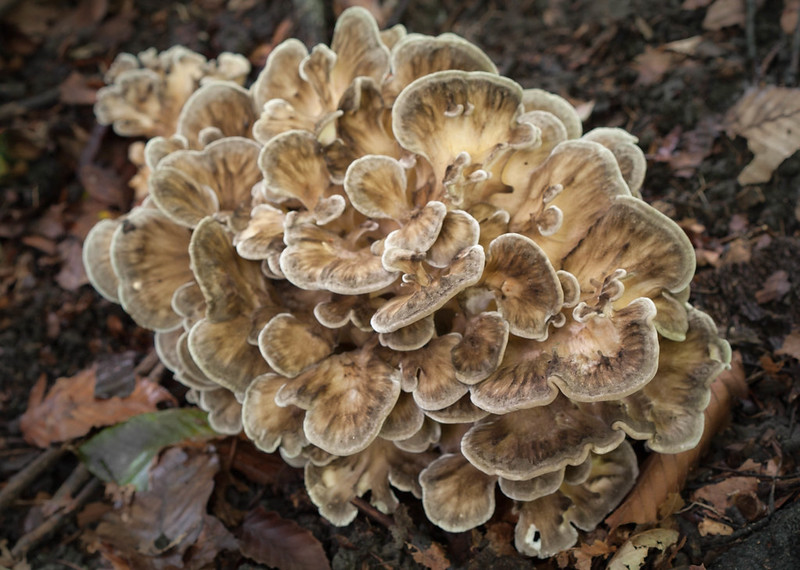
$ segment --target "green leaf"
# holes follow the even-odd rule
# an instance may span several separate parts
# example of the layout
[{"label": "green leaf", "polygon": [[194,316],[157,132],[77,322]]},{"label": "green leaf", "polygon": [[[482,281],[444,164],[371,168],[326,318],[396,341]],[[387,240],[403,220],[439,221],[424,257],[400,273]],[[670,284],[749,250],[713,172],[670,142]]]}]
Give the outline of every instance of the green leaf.
[{"label": "green leaf", "polygon": [[78,448],[78,452],[88,469],[99,478],[105,481],[112,481],[121,485],[132,484],[139,490],[147,489],[148,468],[154,456],[163,448],[187,439],[207,439],[219,436],[208,424],[206,412],[192,408],[178,408],[142,414],[100,432]]}]

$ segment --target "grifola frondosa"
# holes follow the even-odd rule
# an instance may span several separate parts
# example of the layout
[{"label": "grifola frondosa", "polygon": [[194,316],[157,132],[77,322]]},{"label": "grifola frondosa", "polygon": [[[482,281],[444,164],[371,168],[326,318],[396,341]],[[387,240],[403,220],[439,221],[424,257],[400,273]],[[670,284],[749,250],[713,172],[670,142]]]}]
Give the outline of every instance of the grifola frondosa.
[{"label": "grifola frondosa", "polygon": [[[181,91],[182,111],[158,105],[137,110],[140,125],[159,124],[134,132],[157,136],[147,143],[150,198],[121,219],[100,222],[86,239],[85,261],[90,278],[102,296],[122,304],[138,324],[155,330],[158,353],[222,433],[243,430],[259,447],[304,467],[309,495],[330,522],[347,525],[357,513],[349,501],[368,492],[375,507],[390,513],[398,503],[390,486],[420,495],[429,519],[448,531],[464,531],[486,522],[494,513],[496,488],[516,502],[518,550],[545,558],[576,543],[578,530],[592,530],[632,487],[638,467],[627,438],[644,440],[651,449],[670,454],[693,447],[701,436],[710,383],[729,362],[730,350],[709,318],[686,302],[695,264],[692,246],[677,225],[639,198],[646,163],[632,136],[618,129],[598,129],[584,135],[576,112],[563,98],[504,79],[478,47],[450,34],[430,38],[394,28],[383,36],[367,11],[353,7],[340,17],[331,46],[306,47],[292,39],[278,46],[250,90],[227,81],[195,80],[206,64],[175,48],[152,61],[171,59],[192,83]],[[137,71],[169,93],[172,89],[147,66]],[[98,115],[108,123],[109,94],[98,103]],[[114,67],[134,65],[126,55]]]}]

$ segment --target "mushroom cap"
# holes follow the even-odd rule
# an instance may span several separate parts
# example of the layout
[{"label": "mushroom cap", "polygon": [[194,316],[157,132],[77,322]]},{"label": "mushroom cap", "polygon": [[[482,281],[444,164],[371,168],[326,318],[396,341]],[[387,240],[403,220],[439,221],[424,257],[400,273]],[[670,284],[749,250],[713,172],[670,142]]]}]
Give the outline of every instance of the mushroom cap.
[{"label": "mushroom cap", "polygon": [[257,163],[260,146],[251,140],[241,137],[229,137],[212,142],[201,151],[187,150],[178,150],[161,159],[150,177],[150,194],[158,207],[177,223],[193,228],[205,217],[221,211],[231,212],[251,201],[251,188],[262,178]]},{"label": "mushroom cap", "polygon": [[433,461],[421,472],[419,477],[422,488],[423,506],[428,519],[447,532],[463,532],[476,527],[488,521],[494,512],[495,506],[495,498],[494,491],[496,478],[488,475],[475,468],[461,454],[445,454]]},{"label": "mushroom cap", "polygon": [[391,102],[404,88],[415,80],[436,72],[449,70],[478,71],[496,74],[497,68],[488,56],[478,47],[456,34],[447,33],[434,37],[418,34],[408,34],[397,42],[392,49],[391,58],[392,75],[387,80],[384,86],[384,93]]},{"label": "mushroom cap", "polygon": [[118,295],[119,281],[113,267],[111,257],[111,244],[114,233],[122,221],[117,219],[104,219],[95,224],[85,238],[82,253],[83,266],[90,282],[102,297],[114,303],[121,302]]},{"label": "mushroom cap", "polygon": [[170,330],[180,325],[180,316],[173,311],[171,305],[172,295],[177,288],[193,279],[189,264],[188,247],[190,234],[187,229],[174,223],[161,212],[152,208],[138,207],[133,210],[123,219],[114,232],[111,242],[110,255],[113,272],[119,280],[118,295],[121,305],[137,324],[153,330]]},{"label": "mushroom cap", "polygon": [[304,422],[304,431],[309,442],[335,455],[342,456],[355,454],[367,448],[377,436],[384,422],[397,401],[400,391],[399,371],[385,363],[381,358],[365,348],[359,351],[332,355],[298,376],[289,380],[277,393],[275,400],[279,406],[293,404],[307,411]]},{"label": "mushroom cap", "polygon": [[637,457],[628,443],[624,442],[618,448],[604,455],[592,454],[592,470],[585,482],[577,485],[565,484],[556,492],[532,501],[517,503],[519,518],[515,532],[515,546],[523,554],[545,558],[552,556],[574,545],[579,537],[576,528],[583,530],[592,530],[620,502],[632,487],[638,474]]},{"label": "mushroom cap", "polygon": [[209,127],[215,127],[224,137],[251,137],[253,125],[258,117],[254,103],[249,92],[235,83],[223,81],[211,81],[206,83],[193,93],[181,110],[176,129],[176,133],[186,139],[190,148],[198,149],[203,146],[200,139],[201,132]]},{"label": "mushroom cap", "polygon": [[306,412],[295,406],[278,406],[275,402],[275,396],[286,380],[275,373],[267,373],[254,378],[246,390],[241,413],[244,432],[258,448],[268,453],[272,453],[279,447],[290,456],[296,457],[308,442],[303,432],[302,423]]},{"label": "mushroom cap", "polygon": [[474,423],[461,441],[461,452],[476,467],[485,473],[513,480],[526,480],[573,465],[581,464],[590,452],[606,453],[618,447],[625,438],[625,434],[612,428],[600,417],[595,416],[591,410],[585,412],[582,408],[561,396],[548,405],[513,412],[498,416],[490,416]]},{"label": "mushroom cap", "polygon": [[262,355],[273,370],[279,374],[290,378],[296,376],[311,366],[330,355],[334,347],[334,338],[328,331],[318,324],[314,323],[307,323],[288,313],[280,313],[272,318],[258,334],[258,345]]}]

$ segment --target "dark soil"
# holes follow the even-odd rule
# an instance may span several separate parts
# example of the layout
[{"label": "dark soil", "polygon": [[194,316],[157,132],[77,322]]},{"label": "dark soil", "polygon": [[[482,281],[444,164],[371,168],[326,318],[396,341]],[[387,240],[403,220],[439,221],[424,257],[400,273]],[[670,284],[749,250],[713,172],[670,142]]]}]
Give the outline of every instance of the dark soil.
[{"label": "dark soil", "polygon": [[[796,210],[800,189],[800,157],[787,159],[767,184],[743,187],[735,179],[751,157],[744,140],[727,138],[721,128],[724,116],[750,85],[792,83],[792,41],[779,27],[783,2],[768,0],[756,11],[751,42],[741,25],[710,32],[702,27],[706,9],[683,10],[681,1],[550,0],[508,1],[401,0],[388,12],[387,25],[402,23],[410,30],[433,35],[452,30],[484,48],[502,72],[526,87],[542,87],[580,103],[594,102],[585,127],[621,126],[637,136],[650,161],[643,197],[683,225],[701,254],[691,302],[711,315],[735,350],[741,353],[749,389],[747,397],[735,402],[730,427],[718,435],[682,494],[686,507],[674,517],[683,537],[680,550],[662,567],[705,564],[709,568],[800,568],[797,540],[800,442],[796,419],[800,364],[790,356],[776,352],[800,325],[800,228]],[[153,350],[151,334],[135,326],[120,308],[102,299],[87,285],[81,286],[75,254],[99,207],[125,212],[132,197],[125,184],[134,171],[125,159],[129,142],[95,126],[90,103],[67,102],[57,87],[77,71],[91,90],[102,85],[102,72],[119,51],[137,52],[151,46],[161,49],[180,43],[211,58],[225,50],[243,53],[257,62],[284,20],[291,21],[291,34],[311,44],[329,40],[335,13],[326,3],[322,27],[295,7],[315,2],[272,2],[205,0],[184,3],[136,2],[109,1],[99,17],[88,15],[106,5],[100,1],[61,2],[41,0],[37,5],[61,7],[61,14],[74,20],[22,24],[13,17],[21,2],[0,1],[0,106],[0,119],[0,437],[0,481],[5,481],[41,452],[23,441],[18,423],[32,386],[43,375],[50,384],[58,377],[71,376],[104,357],[134,350],[138,362]],[[438,542],[453,566],[468,568],[529,568],[535,563],[515,554],[500,556],[485,529],[452,536],[427,523],[418,500],[404,494],[392,527],[362,513],[350,527],[336,528],[321,519],[307,498],[300,479],[292,475],[277,485],[228,486],[223,500],[244,510],[257,502],[312,531],[322,543],[334,568],[419,568],[409,544],[422,551]],[[698,527],[709,511],[692,502],[692,492],[735,472],[749,458],[757,463],[776,462],[778,473],[760,479],[755,499],[765,508],[754,514],[737,504],[721,515],[734,534],[701,536]],[[16,503],[0,514],[0,545],[13,546],[22,534],[40,523],[30,507],[54,492],[76,464],[69,458],[34,482]],[[84,547],[79,527],[72,521],[27,556],[32,568],[95,568],[109,565]],[[693,55],[673,58],[656,81],[646,79],[655,64],[641,56],[668,43],[698,36],[703,40]],[[791,287],[779,295],[756,295],[779,270]],[[694,166],[681,170],[663,149],[696,153]],[[217,568],[259,567],[230,552],[220,555]],[[109,179],[93,187],[79,169],[91,163]],[[495,521],[511,528],[510,508],[500,503]],[[180,387],[165,373],[160,380],[180,396]],[[544,568],[565,567],[562,559],[537,563]],[[709,143],[699,150],[691,145],[704,135]]]}]

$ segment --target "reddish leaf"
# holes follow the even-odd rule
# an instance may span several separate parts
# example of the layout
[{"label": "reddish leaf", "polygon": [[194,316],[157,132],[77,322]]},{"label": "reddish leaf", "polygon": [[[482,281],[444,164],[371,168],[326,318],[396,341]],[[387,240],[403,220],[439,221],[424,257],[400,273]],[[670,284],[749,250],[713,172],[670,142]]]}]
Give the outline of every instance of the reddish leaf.
[{"label": "reddish leaf", "polygon": [[113,425],[138,414],[155,411],[158,403],[166,401],[174,402],[172,395],[159,385],[142,378],[137,380],[134,391],[126,398],[114,397],[102,400],[95,398],[96,367],[82,371],[70,378],[59,378],[43,400],[37,391],[37,397],[32,396],[27,410],[20,419],[20,426],[25,440],[34,445],[45,447],[56,441],[65,441],[85,435],[94,427]]},{"label": "reddish leaf", "polygon": [[429,547],[424,550],[419,550],[414,544],[408,544],[414,551],[412,554],[413,559],[419,564],[430,570],[446,570],[451,567],[451,563],[447,558],[441,545],[435,542]]},{"label": "reddish leaf", "polygon": [[274,512],[267,511],[262,507],[258,507],[248,513],[242,525],[242,535],[240,541],[240,550],[243,555],[258,562],[283,570],[316,570],[329,569],[330,565],[321,544],[310,532],[292,521],[284,519]]},{"label": "reddish leaf", "polygon": [[783,344],[775,353],[779,355],[788,355],[796,359],[800,360],[800,330],[795,330],[785,337]]}]

